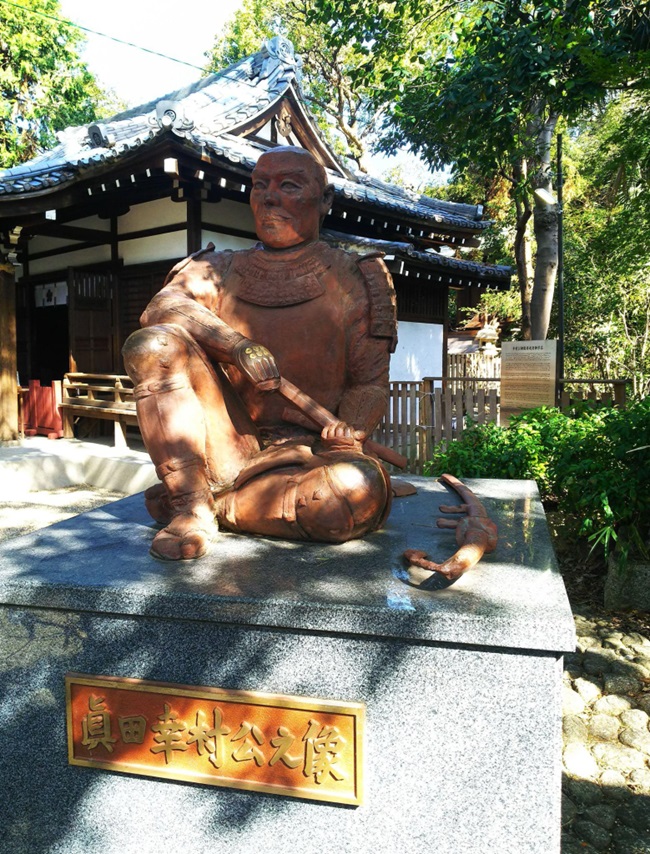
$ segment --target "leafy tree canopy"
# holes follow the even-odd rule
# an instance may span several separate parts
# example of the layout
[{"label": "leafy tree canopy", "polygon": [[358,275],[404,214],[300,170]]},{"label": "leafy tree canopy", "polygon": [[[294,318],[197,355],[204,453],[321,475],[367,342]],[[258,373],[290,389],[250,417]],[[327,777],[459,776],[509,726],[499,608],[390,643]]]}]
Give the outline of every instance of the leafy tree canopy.
[{"label": "leafy tree canopy", "polygon": [[[475,167],[490,174],[500,171],[511,178],[513,164],[542,158],[539,132],[551,116],[573,119],[603,100],[608,90],[650,85],[650,13],[648,3],[626,0],[469,0],[448,4],[417,0],[377,3],[372,0],[315,0],[306,19],[312,24],[328,23],[334,43],[354,42],[367,59],[352,75],[357,82],[370,72],[381,81],[377,96],[391,104],[387,132],[382,134],[381,147],[391,153],[406,145],[421,154],[435,169],[452,164],[460,171]],[[379,58],[383,61],[380,72],[371,71]]]},{"label": "leafy tree canopy", "polygon": [[81,32],[73,26],[53,19],[62,16],[58,0],[21,0],[22,9],[3,2],[0,7],[0,167],[6,168],[29,159],[55,142],[55,132],[69,126],[79,125],[94,119],[96,115],[95,103],[103,96],[94,78],[80,58],[78,52],[83,42]]},{"label": "leafy tree canopy", "polygon": [[566,235],[565,293],[567,344],[567,358],[572,375],[630,378],[635,396],[650,395],[650,234],[645,224],[650,220],[650,92],[630,92],[610,102],[598,114],[583,122],[571,143],[569,152],[577,174],[565,205]]},{"label": "leafy tree canopy", "polygon": [[[388,152],[406,146],[421,155],[433,168],[451,164],[460,176],[473,167],[487,176],[501,175],[508,181],[516,215],[514,248],[522,303],[523,336],[547,337],[557,262],[557,208],[547,201],[533,200],[533,189],[552,190],[551,152],[553,135],[559,120],[572,121],[605,99],[610,90],[646,87],[650,81],[648,5],[634,0],[496,0],[463,0],[459,3],[431,3],[421,0],[376,3],[372,0],[317,0],[311,8],[309,22],[327,22],[335,40],[353,39],[368,60],[354,72],[362,81],[381,57],[380,94],[390,105],[387,114],[388,130],[382,135],[381,147]],[[530,222],[534,223],[535,247],[530,237]]]}]

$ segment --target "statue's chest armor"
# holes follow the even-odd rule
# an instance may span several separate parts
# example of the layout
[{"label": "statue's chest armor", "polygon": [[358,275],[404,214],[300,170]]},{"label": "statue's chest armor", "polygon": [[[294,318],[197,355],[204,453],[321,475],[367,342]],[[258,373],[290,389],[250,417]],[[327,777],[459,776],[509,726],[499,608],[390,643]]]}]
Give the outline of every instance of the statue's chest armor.
[{"label": "statue's chest armor", "polygon": [[344,350],[346,333],[344,320],[347,306],[347,298],[338,285],[335,273],[329,266],[321,263],[307,263],[279,270],[274,264],[267,269],[260,265],[239,263],[233,265],[223,283],[218,314],[227,323],[249,338],[268,347],[278,360],[302,358],[307,354],[314,359],[334,356]]},{"label": "statue's chest armor", "polygon": [[[345,387],[347,344],[346,316],[349,312],[348,296],[339,285],[335,271],[329,266],[302,268],[285,270],[282,276],[272,267],[266,280],[261,277],[259,267],[248,268],[245,263],[234,264],[224,279],[217,314],[229,325],[251,340],[266,346],[275,357],[281,374],[328,408],[335,410]],[[260,396],[235,368],[229,367],[228,374],[246,402],[253,417],[260,423],[277,423],[285,404],[277,395]]]}]

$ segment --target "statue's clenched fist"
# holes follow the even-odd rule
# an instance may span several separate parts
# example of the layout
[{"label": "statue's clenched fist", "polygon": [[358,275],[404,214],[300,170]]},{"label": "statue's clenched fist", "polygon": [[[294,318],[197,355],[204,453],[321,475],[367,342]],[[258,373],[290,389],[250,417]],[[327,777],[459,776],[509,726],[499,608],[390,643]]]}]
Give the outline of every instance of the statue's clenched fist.
[{"label": "statue's clenched fist", "polygon": [[345,422],[339,420],[331,423],[324,427],[321,432],[321,437],[324,447],[328,451],[336,451],[353,450],[357,452],[363,452],[363,443],[367,437],[366,433],[362,431],[354,429]]}]

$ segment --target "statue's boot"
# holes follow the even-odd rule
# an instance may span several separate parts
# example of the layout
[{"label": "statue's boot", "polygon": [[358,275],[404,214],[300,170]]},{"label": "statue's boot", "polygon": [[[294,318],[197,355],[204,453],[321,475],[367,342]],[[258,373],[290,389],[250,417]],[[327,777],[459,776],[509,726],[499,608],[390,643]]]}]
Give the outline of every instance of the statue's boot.
[{"label": "statue's boot", "polygon": [[[163,500],[158,490],[155,496],[156,510],[161,521],[166,520],[168,509],[171,517],[165,527],[155,535],[150,549],[151,555],[163,560],[186,560],[200,557],[206,553],[218,530],[214,515],[214,503],[205,472],[205,461],[200,457],[192,457],[185,459],[172,459],[156,467],[156,472],[163,482],[167,498]],[[158,517],[152,513],[153,519]]]},{"label": "statue's boot", "polygon": [[145,506],[150,516],[159,524],[164,526],[170,523],[173,516],[173,511],[164,483],[158,483],[146,489],[144,493]]}]

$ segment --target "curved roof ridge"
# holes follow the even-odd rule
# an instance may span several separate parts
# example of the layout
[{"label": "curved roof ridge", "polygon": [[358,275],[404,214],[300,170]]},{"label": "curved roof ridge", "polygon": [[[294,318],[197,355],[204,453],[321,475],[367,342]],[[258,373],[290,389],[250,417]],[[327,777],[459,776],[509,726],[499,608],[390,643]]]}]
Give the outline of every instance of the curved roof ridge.
[{"label": "curved roof ridge", "polygon": [[[103,174],[123,156],[164,136],[173,138],[198,151],[207,150],[250,172],[264,147],[239,134],[266,114],[283,98],[290,98],[313,129],[315,136],[338,164],[338,159],[321,136],[299,89],[302,61],[287,38],[279,36],[265,42],[257,53],[167,95],[89,125],[69,128],[57,134],[58,145],[27,162],[0,172],[0,196],[5,198],[34,193],[48,193],[88,175],[90,171]],[[491,223],[480,218],[479,206],[463,205],[431,199],[371,176],[350,172],[342,165],[339,173],[329,170],[339,198],[408,219],[425,227],[451,227],[467,234],[483,232]]]}]

